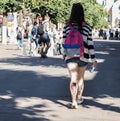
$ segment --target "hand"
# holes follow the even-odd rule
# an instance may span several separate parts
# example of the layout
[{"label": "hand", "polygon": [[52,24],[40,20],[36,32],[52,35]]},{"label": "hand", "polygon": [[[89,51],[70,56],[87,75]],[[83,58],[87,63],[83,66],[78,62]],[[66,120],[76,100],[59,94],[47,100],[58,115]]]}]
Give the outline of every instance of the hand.
[{"label": "hand", "polygon": [[65,59],[65,56],[67,55],[62,54],[62,58]]},{"label": "hand", "polygon": [[96,61],[92,63],[95,68],[97,68],[97,61]]}]

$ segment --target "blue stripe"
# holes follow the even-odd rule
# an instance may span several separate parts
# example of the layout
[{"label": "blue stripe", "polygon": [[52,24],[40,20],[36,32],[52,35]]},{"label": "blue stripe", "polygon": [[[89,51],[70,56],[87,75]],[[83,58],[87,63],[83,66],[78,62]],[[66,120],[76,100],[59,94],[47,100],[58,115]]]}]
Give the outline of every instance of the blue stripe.
[{"label": "blue stripe", "polygon": [[66,48],[72,48],[70,49],[75,48],[80,48],[80,44],[73,44],[75,45],[68,44],[64,44],[63,47]]}]

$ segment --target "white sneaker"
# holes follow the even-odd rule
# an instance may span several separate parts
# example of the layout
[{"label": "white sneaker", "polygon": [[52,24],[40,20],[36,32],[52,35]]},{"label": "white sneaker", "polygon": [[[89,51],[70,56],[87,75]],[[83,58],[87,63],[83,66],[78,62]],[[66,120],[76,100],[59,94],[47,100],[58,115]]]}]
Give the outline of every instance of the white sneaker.
[{"label": "white sneaker", "polygon": [[75,103],[72,103],[71,108],[73,109],[77,109],[78,107],[77,102],[73,102]]},{"label": "white sneaker", "polygon": [[77,104],[79,105],[83,103],[83,102],[84,101],[82,97],[81,99],[77,100]]}]

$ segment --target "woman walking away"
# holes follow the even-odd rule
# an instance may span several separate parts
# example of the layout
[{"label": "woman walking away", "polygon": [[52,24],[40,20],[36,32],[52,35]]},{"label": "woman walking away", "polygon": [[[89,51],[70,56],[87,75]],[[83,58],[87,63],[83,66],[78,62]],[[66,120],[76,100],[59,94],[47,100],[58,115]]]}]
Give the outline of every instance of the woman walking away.
[{"label": "woman walking away", "polygon": [[[62,53],[64,58],[67,65],[68,70],[70,75],[70,90],[71,94],[72,102],[71,108],[75,109],[78,108],[78,104],[82,103],[83,100],[82,97],[83,92],[84,88],[84,74],[87,67],[87,65],[89,61],[90,58],[94,67],[96,68],[97,66],[97,62],[95,56],[94,48],[94,44],[92,38],[92,30],[90,25],[86,22],[85,23],[84,14],[84,10],[82,5],[80,4],[82,3],[74,3],[72,7],[71,14],[69,19],[66,23],[63,29],[63,43],[62,41],[63,48],[62,46],[63,51]],[[79,36],[81,35],[80,41],[78,41],[81,45],[79,46],[83,47],[82,46],[84,47],[79,50],[82,50],[80,51],[85,53],[81,53],[80,52],[78,57],[78,55],[76,56],[72,55],[74,56],[70,55],[75,52],[75,49],[72,48],[71,50],[67,48],[69,46],[65,46],[65,43],[71,31],[71,28],[76,28],[78,29],[78,33],[74,36],[79,35]],[[75,39],[71,40],[72,42],[70,43],[74,43],[73,40],[74,40]],[[75,38],[77,38],[76,36]],[[70,54],[69,52],[70,50]]]}]

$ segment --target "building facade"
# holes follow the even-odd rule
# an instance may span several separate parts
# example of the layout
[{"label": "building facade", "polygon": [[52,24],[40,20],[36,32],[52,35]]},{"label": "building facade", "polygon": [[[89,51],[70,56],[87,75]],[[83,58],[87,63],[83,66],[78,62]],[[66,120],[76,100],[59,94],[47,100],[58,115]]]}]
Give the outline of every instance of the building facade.
[{"label": "building facade", "polygon": [[109,23],[110,27],[115,28],[120,28],[120,0],[96,0],[99,4],[103,6],[108,12],[108,16],[107,20]]}]

